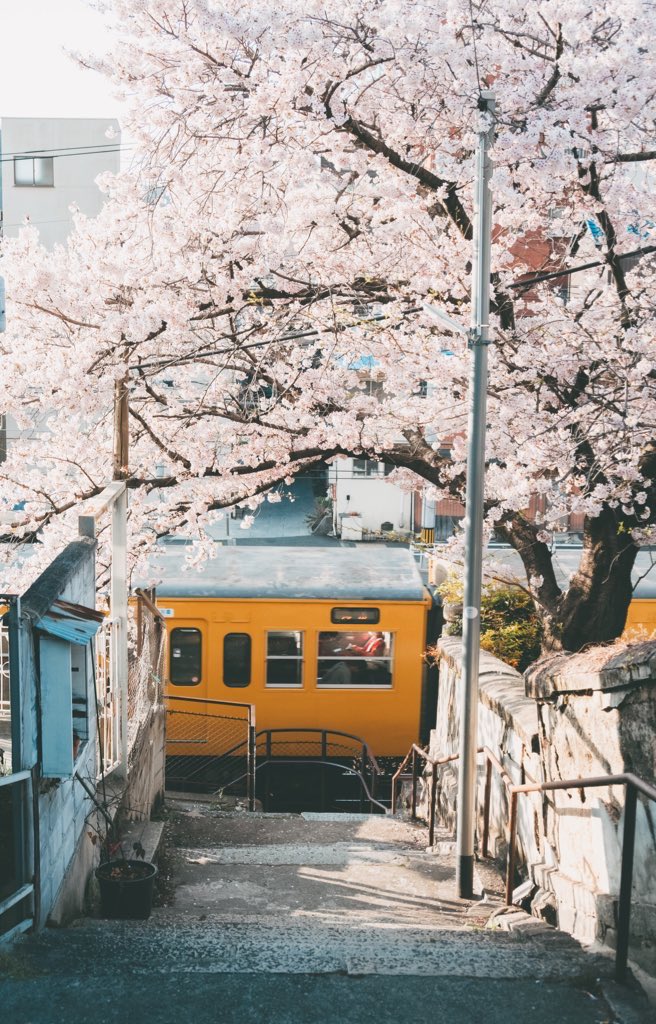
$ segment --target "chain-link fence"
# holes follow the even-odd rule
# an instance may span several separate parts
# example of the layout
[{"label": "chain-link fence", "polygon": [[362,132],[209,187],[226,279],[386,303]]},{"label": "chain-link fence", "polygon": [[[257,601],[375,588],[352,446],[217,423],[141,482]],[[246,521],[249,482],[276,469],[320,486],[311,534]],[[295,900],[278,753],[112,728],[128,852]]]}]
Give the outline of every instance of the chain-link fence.
[{"label": "chain-link fence", "polygon": [[12,770],[11,713],[10,673],[10,644],[8,624],[8,605],[0,605],[0,776],[9,775]]},{"label": "chain-link fence", "polygon": [[167,698],[167,720],[166,773],[167,788],[185,789],[189,791],[220,792],[246,797],[252,808],[255,764],[254,708],[250,705],[199,698],[171,697]]},{"label": "chain-link fence", "polygon": [[[128,641],[129,647],[127,709],[127,746],[129,774],[137,741],[153,710],[162,703],[166,637],[166,631],[160,614],[148,594],[138,593],[130,612]],[[96,637],[96,687],[100,749],[100,774],[106,775],[120,764],[122,755],[121,742],[122,702],[117,672],[118,658],[118,622],[107,616]]]},{"label": "chain-link fence", "polygon": [[161,706],[163,700],[166,642],[166,629],[161,615],[154,602],[154,594],[144,591],[138,591],[129,624],[129,646],[127,732],[128,776],[139,747],[138,740],[154,709]]},{"label": "chain-link fence", "polygon": [[109,617],[102,623],[95,640],[95,673],[99,742],[100,743],[98,777],[107,774],[119,765],[121,757],[120,732],[121,722],[120,694],[116,676],[116,664],[117,622]]}]

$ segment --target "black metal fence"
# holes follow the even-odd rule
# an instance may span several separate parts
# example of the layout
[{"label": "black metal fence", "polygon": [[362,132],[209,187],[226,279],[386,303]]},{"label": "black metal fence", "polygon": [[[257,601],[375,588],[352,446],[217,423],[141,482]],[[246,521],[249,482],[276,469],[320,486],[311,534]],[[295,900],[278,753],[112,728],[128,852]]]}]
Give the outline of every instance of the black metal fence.
[{"label": "black metal fence", "polygon": [[357,811],[361,813],[386,813],[387,809],[380,798],[383,775],[380,765],[364,740],[357,736],[334,730],[314,728],[276,728],[257,732],[257,794],[265,811],[280,810]]}]

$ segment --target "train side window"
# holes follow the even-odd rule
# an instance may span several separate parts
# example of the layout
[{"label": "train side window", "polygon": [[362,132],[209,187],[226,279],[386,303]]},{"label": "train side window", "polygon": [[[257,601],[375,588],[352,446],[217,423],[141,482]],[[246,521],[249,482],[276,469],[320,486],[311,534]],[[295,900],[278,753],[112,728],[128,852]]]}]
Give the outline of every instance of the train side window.
[{"label": "train side window", "polygon": [[298,688],[302,687],[303,645],[303,633],[299,631],[271,631],[266,634],[267,639],[266,656],[266,687]]},{"label": "train side window", "polygon": [[170,643],[171,650],[170,657],[170,680],[172,684],[181,686],[196,685],[200,683],[201,679],[202,649],[202,635],[199,629],[187,627],[178,627],[171,630]]},{"label": "train side window", "polygon": [[380,631],[356,632],[331,632],[325,631],[319,633],[317,686],[331,688],[335,687],[364,688],[370,687],[387,688],[392,687],[393,633]]},{"label": "train side window", "polygon": [[225,686],[237,688],[249,686],[251,679],[251,638],[249,634],[243,633],[231,633],[225,635],[223,645],[223,681]]}]

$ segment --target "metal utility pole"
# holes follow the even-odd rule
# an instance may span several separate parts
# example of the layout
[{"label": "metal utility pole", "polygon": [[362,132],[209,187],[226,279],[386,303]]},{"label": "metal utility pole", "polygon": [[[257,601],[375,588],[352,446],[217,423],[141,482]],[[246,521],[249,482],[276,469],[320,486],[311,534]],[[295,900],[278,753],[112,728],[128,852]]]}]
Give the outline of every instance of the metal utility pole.
[{"label": "metal utility pole", "polygon": [[[117,639],[115,652],[117,672],[116,676],[121,704],[120,745],[121,759],[121,772],[127,775],[128,737],[128,602],[127,577],[127,489],[123,486],[112,506],[112,556],[110,597],[112,617],[117,621]],[[113,480],[124,481],[128,474],[129,452],[129,423],[128,380],[127,375],[115,383],[114,418],[114,449]]]},{"label": "metal utility pole", "polygon": [[[465,574],[463,612],[462,672],[460,698],[460,771],[457,812],[457,891],[461,898],[473,897],[474,840],[476,807],[478,685],[482,567],[486,413],[488,370],[490,267],[491,235],[491,195],[489,187],[492,171],[489,154],[494,134],[493,119],[479,134],[476,164],[474,217],[474,246],[472,276],[472,324],[470,334],[472,357],[470,374],[465,529]],[[482,92],[479,105],[481,110],[494,116],[495,100],[493,92]]]}]

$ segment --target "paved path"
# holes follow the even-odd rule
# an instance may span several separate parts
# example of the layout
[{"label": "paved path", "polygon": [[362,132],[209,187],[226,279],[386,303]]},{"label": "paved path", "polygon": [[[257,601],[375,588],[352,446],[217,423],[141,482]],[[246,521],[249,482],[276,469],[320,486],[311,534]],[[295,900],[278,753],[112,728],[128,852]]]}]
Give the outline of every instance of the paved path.
[{"label": "paved path", "polygon": [[574,940],[527,918],[515,932],[485,928],[496,905],[494,896],[471,903],[454,898],[452,846],[443,842],[437,854],[425,850],[426,831],[394,819],[252,814],[223,811],[210,803],[177,802],[169,808],[162,868],[163,900],[147,922],[111,922],[91,918],[19,943],[0,960],[3,1019],[16,1024],[58,1024],[64,1022],[156,1021],[171,1024],[218,1022],[245,1024],[388,1024],[414,1020],[445,1024],[529,1022],[533,1024],[594,1024],[647,1022],[651,1019],[646,1005],[636,1001],[619,1015],[605,1000],[613,964],[607,957],[586,953]]}]

